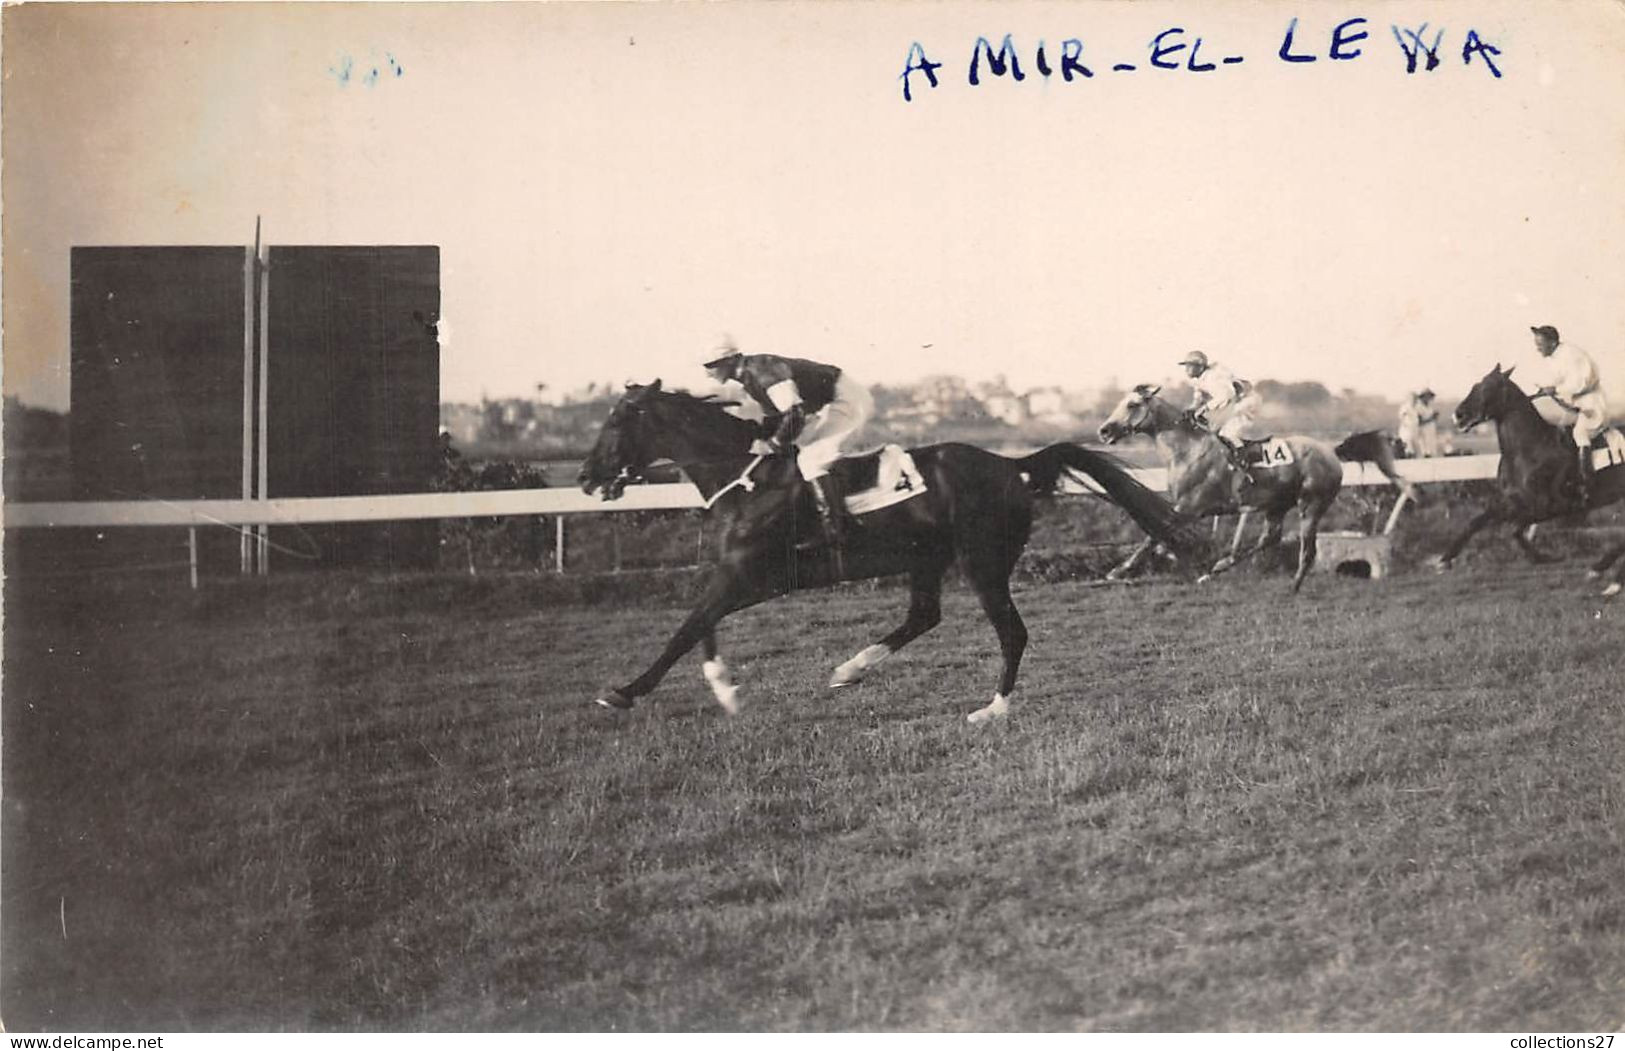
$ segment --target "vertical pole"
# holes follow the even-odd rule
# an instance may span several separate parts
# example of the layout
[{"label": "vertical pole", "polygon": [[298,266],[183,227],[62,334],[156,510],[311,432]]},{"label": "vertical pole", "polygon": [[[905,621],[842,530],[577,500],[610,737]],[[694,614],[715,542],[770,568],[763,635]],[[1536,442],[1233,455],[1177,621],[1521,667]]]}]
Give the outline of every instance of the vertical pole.
[{"label": "vertical pole", "polygon": [[555,555],[556,573],[563,574],[565,566],[565,515],[555,515]]},{"label": "vertical pole", "polygon": [[620,524],[620,516],[615,514],[609,515],[612,535],[612,573],[619,573],[622,568]]},{"label": "vertical pole", "polygon": [[[255,298],[256,264],[259,246],[259,222],[257,217],[255,243],[252,250],[245,251],[244,266],[244,303],[243,310],[244,332],[243,398],[242,407],[242,448],[243,452],[241,496],[244,501],[253,499],[254,459],[254,408]],[[251,573],[251,544],[248,530],[240,525],[240,575]]]},{"label": "vertical pole", "polygon": [[[268,275],[268,247],[261,246],[258,262],[259,368],[258,437],[258,474],[259,496],[262,501],[268,499]],[[257,527],[258,543],[258,575],[268,574],[268,524],[262,523]]]},{"label": "vertical pole", "polygon": [[1388,518],[1383,530],[1383,535],[1390,535],[1396,527],[1400,515],[1406,504],[1410,499],[1411,494],[1409,490],[1404,490],[1401,494]]},{"label": "vertical pole", "polygon": [[188,531],[188,545],[191,589],[195,591],[198,589],[198,557],[197,530],[196,526],[189,526]]}]

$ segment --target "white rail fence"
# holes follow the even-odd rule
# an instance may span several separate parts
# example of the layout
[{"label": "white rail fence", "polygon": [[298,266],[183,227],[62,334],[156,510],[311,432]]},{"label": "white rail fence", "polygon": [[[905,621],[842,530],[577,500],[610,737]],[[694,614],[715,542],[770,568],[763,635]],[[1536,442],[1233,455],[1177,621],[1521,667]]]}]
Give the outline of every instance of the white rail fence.
[{"label": "white rail fence", "polygon": [[[6,503],[0,507],[0,525],[7,529],[165,527],[188,529],[192,579],[196,587],[196,530],[200,528],[397,521],[543,515],[555,517],[557,570],[563,572],[565,524],[567,516],[619,512],[698,509],[704,505],[699,493],[690,483],[630,486],[621,498],[607,502],[571,487],[525,490],[430,493],[343,497],[173,501],[165,500]],[[1491,454],[1398,461],[1399,474],[1412,483],[1423,484],[1494,478],[1500,457]],[[1345,465],[1345,486],[1388,485],[1388,479],[1371,464],[1349,463]],[[1146,467],[1132,472],[1143,484],[1159,491],[1166,489],[1166,470]],[[1078,495],[1090,488],[1067,479],[1061,491]]]}]

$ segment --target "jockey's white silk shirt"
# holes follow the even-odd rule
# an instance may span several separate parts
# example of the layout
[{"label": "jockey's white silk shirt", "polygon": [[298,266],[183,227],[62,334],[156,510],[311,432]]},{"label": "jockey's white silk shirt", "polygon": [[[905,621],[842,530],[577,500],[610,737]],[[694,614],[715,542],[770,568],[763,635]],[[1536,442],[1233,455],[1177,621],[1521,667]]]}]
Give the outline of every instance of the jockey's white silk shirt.
[{"label": "jockey's white silk shirt", "polygon": [[1549,357],[1539,358],[1535,364],[1536,376],[1540,386],[1553,388],[1558,396],[1571,401],[1597,389],[1599,381],[1598,370],[1590,355],[1580,348],[1568,343],[1560,343]]},{"label": "jockey's white silk shirt", "polygon": [[1236,376],[1229,370],[1220,364],[1211,364],[1200,375],[1189,379],[1195,389],[1192,408],[1199,408],[1205,406],[1212,410],[1225,408],[1238,399]]}]

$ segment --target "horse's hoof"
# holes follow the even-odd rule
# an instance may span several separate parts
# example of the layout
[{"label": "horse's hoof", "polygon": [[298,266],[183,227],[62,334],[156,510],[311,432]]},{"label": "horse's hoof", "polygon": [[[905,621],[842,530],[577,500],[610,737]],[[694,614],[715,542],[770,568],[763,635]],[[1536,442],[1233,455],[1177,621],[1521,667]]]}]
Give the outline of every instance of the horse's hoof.
[{"label": "horse's hoof", "polygon": [[634,705],[633,700],[625,696],[618,691],[613,689],[594,699],[594,703],[605,708],[617,710],[631,710]]},{"label": "horse's hoof", "polygon": [[860,683],[871,669],[887,658],[893,652],[890,647],[882,643],[877,643],[866,648],[847,661],[837,666],[833,671],[827,687],[837,689]]},{"label": "horse's hoof", "polygon": [[1205,584],[1210,582],[1213,578],[1212,573],[1204,573],[1196,578],[1196,584]]},{"label": "horse's hoof", "polygon": [[993,701],[988,705],[971,713],[967,716],[967,721],[972,724],[978,724],[997,717],[1002,717],[1008,714],[1009,702],[1003,695],[995,694]]},{"label": "horse's hoof", "polygon": [[1625,589],[1625,585],[1617,581],[1608,585],[1601,593],[1603,598],[1612,598],[1617,596]]},{"label": "horse's hoof", "polygon": [[1441,574],[1450,571],[1453,567],[1453,562],[1440,557],[1436,557],[1428,563],[1435,573]]},{"label": "horse's hoof", "polygon": [[1595,569],[1588,569],[1586,575],[1586,580],[1596,580],[1601,579],[1603,575],[1603,571]]}]

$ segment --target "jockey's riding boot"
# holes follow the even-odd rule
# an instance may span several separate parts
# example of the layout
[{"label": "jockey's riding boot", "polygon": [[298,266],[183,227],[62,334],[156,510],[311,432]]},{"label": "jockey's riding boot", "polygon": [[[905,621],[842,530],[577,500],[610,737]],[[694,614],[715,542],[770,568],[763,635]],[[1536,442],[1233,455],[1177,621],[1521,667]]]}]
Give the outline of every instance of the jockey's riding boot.
[{"label": "jockey's riding boot", "polygon": [[1214,432],[1215,436],[1224,448],[1229,461],[1234,468],[1238,470],[1251,482],[1256,481],[1246,461],[1243,445]]},{"label": "jockey's riding boot", "polygon": [[844,543],[845,509],[837,478],[832,474],[825,474],[813,480],[811,484],[820,515],[825,536],[831,546],[838,547]]}]

